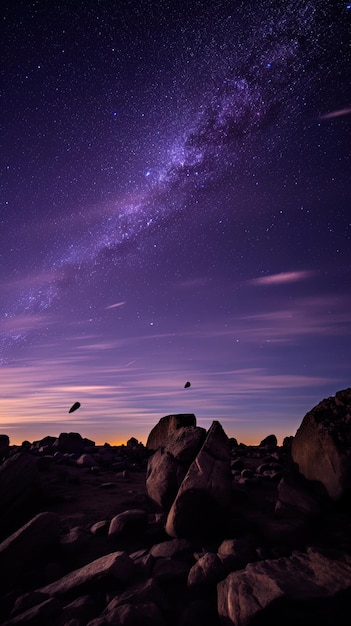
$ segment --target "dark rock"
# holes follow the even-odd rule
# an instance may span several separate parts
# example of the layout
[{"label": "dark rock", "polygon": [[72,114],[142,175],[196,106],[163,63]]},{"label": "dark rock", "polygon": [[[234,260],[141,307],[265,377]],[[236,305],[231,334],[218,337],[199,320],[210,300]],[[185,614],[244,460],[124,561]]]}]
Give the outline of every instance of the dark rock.
[{"label": "dark rock", "polygon": [[244,469],[244,464],[242,460],[240,459],[234,459],[236,460],[232,460],[230,464],[231,470],[236,470],[240,471]]},{"label": "dark rock", "polygon": [[270,434],[272,435],[269,435],[262,440],[259,445],[261,447],[271,446],[273,447],[277,446],[277,439],[275,435],[274,434]]},{"label": "dark rock", "polygon": [[35,458],[29,452],[17,453],[11,456],[0,465],[0,501],[1,505],[0,514],[0,535],[6,530],[11,530],[25,521],[26,517],[25,511],[28,510],[29,514],[36,507],[41,495],[41,486],[39,474]]},{"label": "dark rock", "polygon": [[2,626],[20,626],[24,625],[39,626],[44,626],[47,624],[52,622],[61,612],[61,604],[56,598],[50,598],[45,600],[41,603],[34,606],[2,623]]},{"label": "dark rock", "polygon": [[97,466],[98,464],[97,460],[94,454],[94,456],[90,454],[84,453],[77,459],[77,465],[81,465],[81,466],[89,468],[93,468]]},{"label": "dark rock", "polygon": [[56,437],[51,436],[47,436],[42,439],[38,441],[34,441],[32,445],[32,450],[44,448],[48,448],[48,449],[52,448],[53,443],[56,441]]},{"label": "dark rock", "polygon": [[155,504],[163,510],[168,511],[174,501],[180,485],[186,474],[192,461],[194,460],[202,445],[206,436],[206,430],[193,426],[183,428],[179,429],[169,436],[165,448],[159,448],[151,457],[148,462],[147,471],[146,486],[149,497]]},{"label": "dark rock", "polygon": [[61,433],[57,439],[53,442],[52,446],[55,451],[59,451],[63,453],[72,453],[78,455],[82,454],[87,446],[95,446],[94,442],[88,439],[82,437],[79,433],[72,433]]},{"label": "dark rock", "polygon": [[234,448],[238,447],[238,442],[236,438],[232,437],[230,438],[229,439],[229,444],[231,449]]},{"label": "dark rock", "polygon": [[100,611],[100,604],[93,595],[85,595],[77,598],[70,603],[64,606],[60,618],[60,623],[67,625],[69,620],[78,619],[80,625],[83,621],[85,622],[93,617],[98,615]]},{"label": "dark rock", "polygon": [[189,588],[201,588],[203,589],[215,584],[223,578],[225,570],[222,561],[217,554],[208,552],[199,558],[199,559],[191,568],[188,575],[188,581],[187,583]]},{"label": "dark rock", "polygon": [[101,615],[103,617],[108,614],[118,606],[125,604],[141,604],[150,602],[154,602],[163,610],[167,609],[167,602],[164,594],[158,582],[153,578],[149,578],[146,580],[135,584],[129,587],[125,592],[114,597],[109,603],[104,611]]},{"label": "dark rock", "polygon": [[133,563],[126,552],[117,551],[104,556],[97,559],[80,568],[69,573],[60,579],[40,589],[41,592],[49,594],[50,596],[65,597],[82,592],[94,591],[105,582],[111,581],[118,582],[125,584],[129,582],[133,574]]},{"label": "dark rock", "polygon": [[177,461],[170,453],[162,448],[159,448],[148,461],[146,480],[146,487],[149,498],[159,510],[169,511],[178,491],[180,485],[186,474],[186,469],[181,465]]},{"label": "dark rock", "polygon": [[250,562],[257,560],[256,543],[252,537],[239,537],[241,538],[229,539],[224,539],[218,548],[218,555],[225,566],[226,570],[242,569],[244,567]]},{"label": "dark rock", "polygon": [[252,470],[247,468],[241,471],[241,476],[244,478],[253,478],[254,474]]},{"label": "dark rock", "polygon": [[152,602],[145,603],[137,604],[132,603],[119,605],[104,614],[104,618],[108,624],[114,624],[122,626],[166,626],[166,623],[160,610],[156,604]]},{"label": "dark rock", "polygon": [[292,442],[294,438],[293,436],[287,436],[283,439],[282,446],[285,450],[290,451],[292,443]]},{"label": "dark rock", "polygon": [[308,484],[306,480],[303,485],[301,480],[299,481],[290,476],[285,476],[280,481],[278,487],[278,499],[275,508],[275,513],[282,517],[290,517],[299,516],[305,518],[309,518],[314,517],[321,513],[322,509],[322,504],[312,489],[308,489]]},{"label": "dark rock", "polygon": [[11,618],[19,614],[24,612],[33,607],[44,602],[51,597],[47,594],[42,593],[40,592],[35,591],[24,594],[18,597],[11,612]]},{"label": "dark rock", "polygon": [[93,535],[102,535],[107,534],[109,526],[109,522],[107,520],[103,520],[99,522],[97,522],[91,526],[90,531]]},{"label": "dark rock", "polygon": [[173,584],[179,582],[185,583],[189,574],[190,566],[186,561],[168,558],[160,558],[162,559],[157,559],[153,567],[152,576],[162,584]]},{"label": "dark rock", "polygon": [[1,463],[3,459],[7,457],[9,452],[9,445],[10,441],[8,435],[2,434],[0,434],[0,463]]},{"label": "dark rock", "polygon": [[33,563],[39,564],[48,551],[57,545],[59,540],[59,517],[54,513],[45,512],[39,514],[18,530],[6,539],[0,545],[0,570],[6,573],[6,583],[9,583],[20,578],[25,568]]},{"label": "dark rock", "polygon": [[209,430],[205,441],[195,460],[191,465],[178,491],[177,496],[168,515],[166,526],[166,532],[172,537],[199,537],[219,532],[223,524],[231,502],[231,485],[232,479],[230,469],[230,452],[228,439],[219,422],[214,421]]},{"label": "dark rock", "polygon": [[152,450],[156,450],[160,447],[166,445],[168,437],[179,428],[190,426],[196,426],[196,418],[194,414],[178,414],[174,415],[169,415],[161,418],[157,425],[152,429],[148,437],[146,445],[147,449]]},{"label": "dark rock", "polygon": [[[282,619],[283,610],[286,617],[294,608],[298,608],[295,618],[288,624],[301,623],[297,617],[309,603],[314,600],[320,601],[334,596],[339,593],[351,589],[351,556],[335,553],[328,555],[313,548],[308,548],[306,553],[296,551],[291,557],[284,557],[280,559],[251,563],[243,570],[231,573],[226,579],[218,584],[218,613],[223,624],[239,626],[246,626],[251,623],[260,624],[277,624],[286,623],[286,619]],[[317,623],[313,620],[306,623]]]},{"label": "dark rock", "polygon": [[71,528],[60,540],[60,548],[64,556],[72,556],[78,554],[84,550],[92,538],[92,534],[86,529],[80,526],[76,526]]},{"label": "dark rock", "polygon": [[140,445],[137,439],[133,437],[131,437],[127,442],[127,444],[126,444],[128,448],[135,448]]},{"label": "dark rock", "polygon": [[291,453],[293,461],[297,464],[299,472],[307,479],[313,481],[319,481],[326,489],[331,499],[335,501],[339,500],[344,496],[350,494],[351,476],[351,388],[343,391],[337,392],[336,396],[324,400],[306,414],[292,442]]},{"label": "dark rock", "polygon": [[202,599],[198,598],[189,602],[183,611],[180,619],[179,626],[219,626],[219,620],[215,604],[210,599],[202,597]]},{"label": "dark rock", "polygon": [[115,537],[122,535],[138,535],[146,530],[148,519],[145,511],[137,509],[132,509],[123,512],[112,518],[107,535]]},{"label": "dark rock", "polygon": [[150,553],[153,557],[174,558],[181,557],[185,555],[189,556],[193,551],[193,544],[189,540],[185,539],[172,539],[174,540],[165,541],[161,543],[155,545],[150,549]]}]

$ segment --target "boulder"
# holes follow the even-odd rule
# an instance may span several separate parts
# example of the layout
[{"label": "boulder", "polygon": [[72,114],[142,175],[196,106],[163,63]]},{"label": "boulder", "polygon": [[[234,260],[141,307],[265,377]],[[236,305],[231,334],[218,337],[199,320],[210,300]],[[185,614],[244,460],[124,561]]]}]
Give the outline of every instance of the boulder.
[{"label": "boulder", "polygon": [[55,451],[59,451],[63,453],[71,453],[79,455],[82,454],[87,447],[94,447],[96,443],[88,439],[84,438],[78,433],[71,432],[69,433],[61,433],[57,439],[53,442],[52,447]]},{"label": "boulder", "polygon": [[2,460],[8,456],[9,448],[9,443],[10,441],[8,435],[2,434],[0,434],[0,462],[1,464]]},{"label": "boulder", "polygon": [[146,488],[148,496],[155,506],[156,510],[162,510],[168,512],[177,494],[180,485],[186,474],[186,469],[176,461],[176,460],[168,451],[163,448],[159,448],[148,461],[146,479]]},{"label": "boulder", "polygon": [[227,626],[247,626],[252,623],[277,625],[287,623],[291,624],[300,623],[301,616],[308,621],[303,621],[303,625],[321,623],[309,610],[312,605],[313,611],[326,599],[334,597],[341,592],[351,591],[351,556],[335,551],[329,555],[314,548],[308,548],[306,553],[295,551],[291,557],[283,557],[278,559],[249,563],[244,570],[233,572],[217,585],[218,611],[221,622]]},{"label": "boulder", "polygon": [[49,594],[44,594],[40,592],[35,591],[29,592],[22,595],[18,597],[14,605],[10,616],[13,617],[19,614],[24,612],[33,607],[44,602],[46,600],[50,598]]},{"label": "boulder", "polygon": [[272,435],[269,435],[262,440],[259,445],[261,447],[271,446],[273,447],[277,446],[277,439],[275,435],[274,434],[270,434]]},{"label": "boulder", "polygon": [[39,514],[18,530],[6,539],[0,545],[0,570],[6,573],[6,581],[10,582],[20,577],[24,568],[29,565],[37,565],[45,554],[47,557],[47,552],[58,545],[59,537],[59,517],[56,513],[44,512]]},{"label": "boulder", "polygon": [[96,591],[99,586],[107,581],[115,581],[111,584],[121,583],[124,584],[129,582],[133,574],[133,563],[126,552],[118,551],[99,558],[76,570],[70,572],[60,579],[40,589],[41,592],[57,597],[68,597],[73,594],[77,595],[81,592]]},{"label": "boulder", "polygon": [[153,578],[149,578],[147,579],[136,583],[128,588],[125,592],[114,597],[109,603],[101,616],[107,615],[113,611],[118,606],[133,603],[138,604],[150,602],[156,603],[160,608],[165,609],[167,608],[167,602],[163,592],[157,581]]},{"label": "boulder", "polygon": [[291,451],[292,458],[300,473],[307,479],[313,481],[319,481],[325,488],[331,499],[335,501],[350,493],[351,477],[351,388],[337,392],[335,396],[325,399],[306,414],[292,442]]},{"label": "boulder", "polygon": [[207,434],[206,439],[200,451],[191,465],[179,489],[175,500],[168,515],[166,526],[166,532],[173,537],[202,537],[213,533],[217,534],[221,529],[231,503],[231,490],[230,451],[228,438],[219,422],[214,421]]},{"label": "boulder", "polygon": [[312,489],[308,490],[308,483],[304,485],[299,481],[290,476],[285,476],[280,481],[278,485],[278,499],[275,508],[275,513],[282,517],[293,517],[297,516],[305,518],[309,518],[314,517],[322,511],[321,503],[317,497],[313,492]]},{"label": "boulder", "polygon": [[150,549],[150,553],[153,557],[158,558],[179,558],[186,557],[193,554],[193,544],[189,540],[185,539],[174,539],[172,540],[166,541],[156,544]]},{"label": "boulder", "polygon": [[78,625],[82,624],[82,622],[86,623],[93,616],[99,614],[100,604],[93,595],[85,595],[77,598],[68,604],[64,606],[60,618],[60,623],[66,626],[70,622],[68,621],[78,619]]},{"label": "boulder", "polygon": [[153,602],[146,602],[141,604],[135,603],[131,603],[119,605],[105,613],[104,614],[105,623],[113,625],[130,626],[166,626],[166,623],[158,606]]},{"label": "boulder", "polygon": [[48,598],[41,603],[34,606],[2,623],[2,626],[23,626],[26,624],[32,626],[48,624],[52,623],[60,613],[62,609],[60,602],[54,598]]},{"label": "boulder", "polygon": [[[41,494],[40,477],[35,458],[28,452],[23,452],[12,455],[0,465],[0,522],[1,534],[6,530],[12,530],[25,521],[35,508],[37,501]],[[26,514],[28,510],[29,515]]]},{"label": "boulder", "polygon": [[69,531],[65,535],[61,537],[60,542],[60,550],[64,556],[72,556],[78,554],[84,550],[87,546],[92,537],[92,533],[84,527],[80,526],[76,526],[69,529]]},{"label": "boulder", "polygon": [[218,555],[227,568],[232,568],[226,571],[232,571],[238,569],[242,569],[248,562],[255,561],[257,557],[256,548],[256,544],[252,537],[239,537],[241,538],[229,539],[224,539],[218,548]]},{"label": "boulder", "polygon": [[127,534],[132,535],[138,535],[141,533],[145,532],[148,521],[147,515],[145,511],[137,509],[130,509],[132,510],[127,510],[113,517],[109,525],[108,535],[114,537]]},{"label": "boulder", "polygon": [[192,567],[189,572],[187,584],[189,588],[204,589],[216,583],[224,577],[224,567],[222,561],[217,554],[208,552],[199,558],[199,559]]},{"label": "boulder", "polygon": [[77,459],[77,465],[84,466],[82,467],[92,468],[97,466],[98,462],[94,454],[94,456],[90,454],[84,453]]},{"label": "boulder", "polygon": [[149,458],[147,469],[146,487],[149,496],[156,506],[168,512],[176,496],[178,489],[188,470],[190,465],[195,458],[201,447],[206,436],[205,429],[194,426],[180,428],[169,436],[165,447],[160,448]]},{"label": "boulder", "polygon": [[174,415],[169,415],[162,418],[160,420],[151,431],[148,437],[146,445],[147,449],[152,450],[157,450],[160,446],[165,446],[169,436],[178,429],[187,426],[196,426],[196,418],[194,414],[178,414]]}]

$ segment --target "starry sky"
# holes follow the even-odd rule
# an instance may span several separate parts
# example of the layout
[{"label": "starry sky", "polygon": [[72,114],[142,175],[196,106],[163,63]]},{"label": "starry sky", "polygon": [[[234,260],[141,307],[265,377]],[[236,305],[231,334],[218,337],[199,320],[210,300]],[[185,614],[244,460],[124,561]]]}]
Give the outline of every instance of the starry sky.
[{"label": "starry sky", "polygon": [[[280,439],[296,432],[305,413],[324,398],[350,385],[351,337],[351,4],[343,1],[295,0],[220,0],[211,4],[204,0],[86,0],[82,2],[67,0],[5,0],[2,11],[2,142],[0,236],[0,429],[14,443],[75,430],[99,443],[120,443],[133,436],[144,442],[151,428],[164,414],[194,412],[200,427],[219,419],[228,435],[253,445],[272,432]],[[67,410],[77,400],[82,407],[70,415]]]}]

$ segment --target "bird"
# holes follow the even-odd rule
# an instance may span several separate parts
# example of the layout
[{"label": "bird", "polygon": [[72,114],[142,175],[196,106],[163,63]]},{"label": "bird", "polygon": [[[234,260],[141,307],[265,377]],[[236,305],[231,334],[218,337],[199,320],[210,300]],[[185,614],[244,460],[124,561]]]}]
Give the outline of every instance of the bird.
[{"label": "bird", "polygon": [[184,386],[184,388],[189,388],[191,385],[192,384],[188,381],[187,381]]},{"label": "bird", "polygon": [[81,406],[80,402],[75,402],[71,407],[69,410],[69,413],[71,413],[77,410]]}]

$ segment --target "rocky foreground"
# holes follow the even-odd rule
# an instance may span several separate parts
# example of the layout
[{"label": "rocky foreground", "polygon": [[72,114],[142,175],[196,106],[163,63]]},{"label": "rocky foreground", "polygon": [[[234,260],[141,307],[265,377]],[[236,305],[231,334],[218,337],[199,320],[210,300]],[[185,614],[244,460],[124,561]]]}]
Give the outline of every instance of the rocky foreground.
[{"label": "rocky foreground", "polygon": [[351,388],[321,402],[305,416],[295,437],[286,438],[280,447],[274,435],[270,435],[257,446],[246,446],[228,438],[219,422],[214,421],[208,432],[197,426],[194,414],[163,417],[150,433],[146,447],[131,438],[125,446],[98,446],[74,432],[10,447],[7,435],[0,435],[0,624],[8,626],[18,624],[65,626],[230,626],[299,626],[342,626],[351,623]]}]

